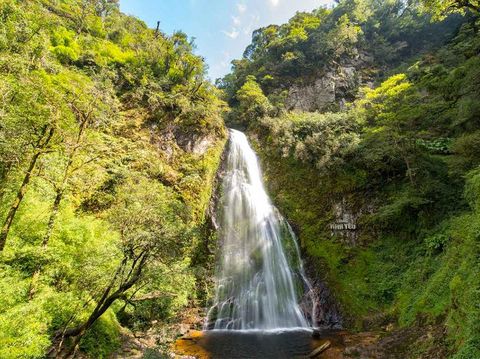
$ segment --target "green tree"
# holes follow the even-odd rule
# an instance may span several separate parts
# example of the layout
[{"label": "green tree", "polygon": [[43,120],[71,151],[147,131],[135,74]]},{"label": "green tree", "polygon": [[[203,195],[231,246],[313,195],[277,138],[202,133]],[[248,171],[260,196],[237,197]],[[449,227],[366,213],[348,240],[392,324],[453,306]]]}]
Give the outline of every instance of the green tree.
[{"label": "green tree", "polygon": [[76,327],[61,331],[57,334],[63,338],[74,337],[71,348],[64,357],[69,357],[73,354],[85,333],[111,306],[116,301],[125,297],[128,291],[142,279],[147,266],[153,261],[168,263],[179,256],[184,245],[181,223],[181,216],[184,210],[171,191],[161,185],[150,182],[143,179],[128,180],[119,193],[116,205],[110,210],[110,216],[116,227],[121,234],[121,250],[123,257],[109,283],[102,291],[91,313],[85,321]]},{"label": "green tree", "polygon": [[239,102],[239,107],[238,109],[242,123],[247,125],[259,118],[260,118],[268,114],[271,109],[271,105],[268,99],[264,94],[261,88],[257,82],[254,76],[248,76],[244,85],[240,88],[236,94],[236,97]]},{"label": "green tree", "polygon": [[418,118],[421,114],[412,108],[412,105],[418,102],[419,98],[415,88],[408,80],[405,74],[399,74],[389,78],[377,88],[373,90],[367,89],[364,98],[357,103],[358,115],[360,119],[366,122],[366,136],[370,138],[374,141],[385,141],[385,146],[395,149],[397,153],[404,162],[406,170],[405,174],[413,185],[415,181],[415,166],[413,163],[417,149],[417,141],[420,130],[416,124]]},{"label": "green tree", "polygon": [[421,0],[421,3],[426,10],[434,15],[438,19],[444,18],[451,13],[458,12],[462,13],[469,12],[473,14],[477,18],[480,14],[480,1],[476,0]]},{"label": "green tree", "polygon": [[203,239],[202,226],[225,134],[222,116],[225,106],[217,90],[206,80],[204,59],[194,54],[194,43],[182,32],[169,36],[149,28],[139,20],[120,13],[116,0],[32,1],[0,0],[0,195],[0,209],[8,231],[8,242],[0,259],[0,356],[8,358],[37,358],[56,352],[63,354],[79,348],[91,357],[105,357],[115,350],[119,340],[119,326],[115,303],[123,300],[127,308],[125,326],[142,325],[156,319],[169,319],[195,298],[196,280],[191,259]]},{"label": "green tree", "polygon": [[24,198],[39,160],[44,155],[52,151],[53,140],[55,132],[58,131],[58,125],[62,104],[57,91],[48,87],[47,81],[41,76],[36,76],[24,82],[26,88],[22,88],[20,83],[12,86],[4,99],[6,112],[4,115],[7,119],[2,126],[4,133],[17,133],[18,137],[8,139],[7,146],[11,143],[21,151],[19,146],[28,146],[30,157],[23,159],[25,163],[24,176],[13,200],[7,211],[0,234],[0,251],[4,250],[8,235],[18,210]]},{"label": "green tree", "polygon": [[262,131],[267,131],[270,135],[269,145],[282,157],[291,158],[301,163],[310,165],[316,169],[320,174],[333,173],[346,164],[346,158],[356,150],[360,141],[359,126],[347,113],[326,113],[290,112],[276,118],[263,118],[258,125]]}]

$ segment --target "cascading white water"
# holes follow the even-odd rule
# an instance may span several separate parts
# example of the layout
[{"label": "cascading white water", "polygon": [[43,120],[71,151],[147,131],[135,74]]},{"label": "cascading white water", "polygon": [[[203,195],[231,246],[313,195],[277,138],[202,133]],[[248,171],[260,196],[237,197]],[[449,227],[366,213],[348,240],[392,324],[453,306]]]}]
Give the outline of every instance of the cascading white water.
[{"label": "cascading white water", "polygon": [[[300,308],[297,298],[305,285],[310,287],[305,278],[295,237],[286,221],[271,203],[262,183],[261,174],[257,159],[244,134],[235,130],[230,130],[230,145],[225,176],[223,182],[223,192],[220,211],[220,227],[219,231],[221,250],[217,274],[217,285],[215,301],[207,316],[206,329],[248,330],[253,329],[269,330],[283,328],[308,328],[309,325]],[[287,258],[286,251],[290,254]]]}]

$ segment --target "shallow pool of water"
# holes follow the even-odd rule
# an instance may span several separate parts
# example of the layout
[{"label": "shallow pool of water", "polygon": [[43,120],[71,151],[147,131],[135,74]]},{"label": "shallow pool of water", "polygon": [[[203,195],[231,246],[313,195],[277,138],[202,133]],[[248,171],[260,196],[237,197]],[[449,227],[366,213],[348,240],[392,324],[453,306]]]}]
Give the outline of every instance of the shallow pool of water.
[{"label": "shallow pool of water", "polygon": [[198,340],[197,345],[201,346],[209,355],[213,359],[244,359],[248,358],[281,359],[305,358],[311,353],[315,346],[312,336],[311,331],[305,330],[287,330],[283,331],[211,331],[205,332],[201,339]]}]

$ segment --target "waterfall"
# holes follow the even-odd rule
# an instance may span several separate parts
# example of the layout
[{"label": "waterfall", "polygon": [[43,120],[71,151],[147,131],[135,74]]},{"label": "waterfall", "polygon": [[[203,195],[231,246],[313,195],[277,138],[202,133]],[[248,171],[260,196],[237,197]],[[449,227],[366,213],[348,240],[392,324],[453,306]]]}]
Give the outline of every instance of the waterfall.
[{"label": "waterfall", "polygon": [[311,288],[305,277],[295,236],[287,222],[272,204],[264,188],[257,158],[243,133],[235,130],[230,130],[230,138],[226,172],[223,180],[221,201],[219,206],[220,226],[219,230],[220,254],[216,279],[216,294],[214,304],[207,313],[206,329],[248,330],[255,329],[267,330],[283,328],[308,328],[309,324],[301,311],[297,297]]}]

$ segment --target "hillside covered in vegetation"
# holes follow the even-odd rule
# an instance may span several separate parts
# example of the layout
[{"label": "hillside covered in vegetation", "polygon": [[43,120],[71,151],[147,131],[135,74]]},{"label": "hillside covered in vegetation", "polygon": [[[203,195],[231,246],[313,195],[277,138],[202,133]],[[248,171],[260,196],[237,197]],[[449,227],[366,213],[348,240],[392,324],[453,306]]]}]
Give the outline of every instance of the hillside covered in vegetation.
[{"label": "hillside covered in vegetation", "polygon": [[0,5],[0,217],[0,358],[36,358],[69,356],[75,349],[95,358],[104,358],[120,346],[120,336],[127,328],[140,330],[154,321],[168,324],[188,303],[205,300],[204,271],[213,265],[206,260],[205,239],[211,235],[206,215],[215,174],[226,137],[222,115],[227,105],[216,96],[218,92],[205,78],[205,66],[201,58],[193,54],[192,44],[180,31],[170,36],[148,28],[143,22],[120,13],[116,0],[63,1],[50,0],[1,0]]},{"label": "hillside covered in vegetation", "polygon": [[196,326],[213,299],[212,277],[217,245],[213,215],[216,179],[227,137],[225,125],[245,130],[260,157],[270,195],[297,234],[308,275],[314,285],[320,308],[313,322],[346,329],[347,333],[380,332],[364,351],[345,353],[351,357],[480,359],[480,5],[478,0],[338,0],[334,7],[296,14],[288,23],[256,29],[242,59],[233,61],[232,72],[212,85],[206,78],[206,66],[186,34],[178,31],[169,36],[119,11],[118,0],[0,0],[0,358],[90,357],[105,358],[120,353],[133,333],[154,333],[154,351],[136,354],[154,358],[169,355],[171,339],[182,331],[181,324]]},{"label": "hillside covered in vegetation", "polygon": [[323,279],[341,309],[345,327],[354,330],[386,330],[384,342],[389,344],[379,357],[412,358],[480,358],[480,346],[480,37],[478,31],[479,5],[477,1],[406,1],[342,0],[332,9],[320,9],[310,13],[299,13],[286,24],[270,26],[257,30],[242,59],[234,61],[232,73],[217,81],[232,109],[226,120],[231,125],[247,129],[261,156],[267,184],[276,203],[298,233],[303,253],[316,275]]}]

